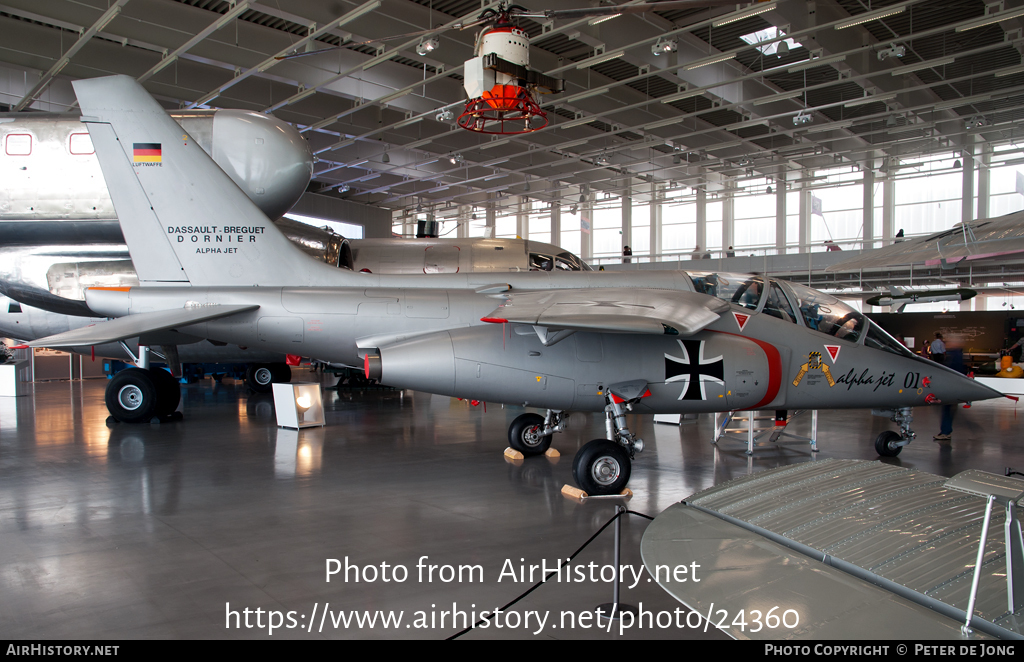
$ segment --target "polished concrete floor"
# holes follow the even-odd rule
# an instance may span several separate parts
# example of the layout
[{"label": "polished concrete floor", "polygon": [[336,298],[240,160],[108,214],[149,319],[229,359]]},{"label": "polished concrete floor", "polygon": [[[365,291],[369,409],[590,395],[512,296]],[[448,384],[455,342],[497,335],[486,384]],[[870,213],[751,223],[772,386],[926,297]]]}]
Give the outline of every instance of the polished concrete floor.
[{"label": "polished concrete floor", "polygon": [[[517,465],[505,461],[506,428],[521,408],[485,407],[410,391],[324,391],[327,427],[294,431],[277,428],[271,396],[251,396],[242,384],[195,384],[183,389],[185,420],[161,425],[107,425],[102,381],[36,383],[33,395],[0,399],[0,638],[26,639],[447,637],[459,630],[443,612],[493,610],[525,591],[533,582],[519,580],[520,565],[555,564],[572,553],[612,515],[617,500],[574,501],[559,494],[563,484],[571,482],[571,459],[579,445],[604,434],[599,416],[577,416],[570,431],[554,438],[560,459],[530,458]],[[815,459],[806,444],[758,448],[750,458],[741,444],[711,446],[712,416],[679,426],[655,425],[649,417],[630,418],[649,445],[633,465],[631,509],[653,515],[698,490],[751,472]],[[938,409],[917,409],[915,426],[920,438],[890,462],[947,476],[972,467],[1001,474],[1006,467],[1024,470],[1016,410],[1008,400],[957,411],[952,444],[930,441],[938,429]],[[500,616],[504,627],[473,630],[464,638],[617,638],[621,635],[567,619],[611,600],[611,586],[586,574],[613,559],[611,527],[572,563],[583,568],[584,581],[547,583]],[[859,410],[820,412],[818,457],[876,459],[871,440],[892,423]],[[674,610],[680,605],[643,577],[633,589],[623,589],[622,600],[653,612]],[[406,581],[366,575],[325,581],[327,558],[356,565],[408,569]],[[623,563],[640,568],[639,541],[647,522],[632,515],[623,522]],[[688,628],[630,629],[624,638],[725,638],[721,633]],[[379,611],[403,615],[399,627],[358,627],[351,614]],[[483,575],[450,580],[446,573],[461,566],[480,566]],[[526,612],[549,614],[544,625],[520,622]],[[809,420],[793,424],[806,434]],[[298,373],[297,379],[319,379],[318,375]],[[270,618],[283,627],[267,632]]]}]

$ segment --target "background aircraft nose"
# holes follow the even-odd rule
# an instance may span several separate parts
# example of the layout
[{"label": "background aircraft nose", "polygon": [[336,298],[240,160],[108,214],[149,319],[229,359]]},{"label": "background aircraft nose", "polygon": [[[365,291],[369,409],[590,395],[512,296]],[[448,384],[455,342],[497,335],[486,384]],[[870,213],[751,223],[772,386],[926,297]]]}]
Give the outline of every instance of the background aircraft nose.
[{"label": "background aircraft nose", "polygon": [[274,117],[260,113],[236,110],[219,110],[214,117],[212,145],[214,158],[224,171],[271,219],[275,219],[292,207],[305,190],[312,176],[313,156],[308,143],[293,126]]}]

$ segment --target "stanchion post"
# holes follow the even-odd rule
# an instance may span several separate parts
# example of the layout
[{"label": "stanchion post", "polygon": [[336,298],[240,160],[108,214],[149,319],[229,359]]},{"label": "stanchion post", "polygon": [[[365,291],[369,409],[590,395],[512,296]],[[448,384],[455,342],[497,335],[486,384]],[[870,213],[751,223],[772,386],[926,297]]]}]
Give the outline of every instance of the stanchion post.
[{"label": "stanchion post", "polygon": [[616,620],[620,618],[622,612],[629,612],[636,616],[637,609],[631,605],[621,604],[620,599],[621,559],[621,520],[626,514],[626,507],[619,505],[616,509],[616,518],[614,524],[614,551],[613,555],[615,567],[613,586],[613,602],[599,605],[596,610],[600,618]]}]

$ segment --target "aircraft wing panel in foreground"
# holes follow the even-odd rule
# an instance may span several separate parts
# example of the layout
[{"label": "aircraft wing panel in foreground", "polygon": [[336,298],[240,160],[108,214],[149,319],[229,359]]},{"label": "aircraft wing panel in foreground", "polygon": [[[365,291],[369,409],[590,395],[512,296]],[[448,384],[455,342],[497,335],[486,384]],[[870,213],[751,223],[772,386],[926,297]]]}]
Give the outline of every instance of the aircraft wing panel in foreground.
[{"label": "aircraft wing panel in foreground", "polygon": [[563,329],[661,335],[667,332],[666,326],[685,336],[693,335],[716,321],[730,307],[724,301],[701,293],[628,288],[585,289],[570,289],[517,293],[509,295],[507,301],[490,314],[485,320],[528,324]]},{"label": "aircraft wing panel in foreground", "polygon": [[[1019,638],[1020,595],[1013,600],[1017,607],[1009,611],[1005,531],[1020,536],[1015,517],[1006,523],[1006,485],[1013,485],[1018,496],[1024,488],[1024,481],[992,475],[993,489],[982,490],[1002,499],[992,511],[976,600],[970,599],[987,500],[976,491],[957,487],[957,480],[878,462],[850,460],[820,460],[768,470],[714,486],[671,507],[654,519],[643,536],[641,552],[647,570],[665,590],[696,612],[706,615],[728,635],[742,639],[822,639],[923,640],[981,638]],[[966,637],[960,629],[972,607],[972,633]],[[673,570],[697,564],[697,578]],[[977,476],[971,476],[958,483],[978,485]]]}]

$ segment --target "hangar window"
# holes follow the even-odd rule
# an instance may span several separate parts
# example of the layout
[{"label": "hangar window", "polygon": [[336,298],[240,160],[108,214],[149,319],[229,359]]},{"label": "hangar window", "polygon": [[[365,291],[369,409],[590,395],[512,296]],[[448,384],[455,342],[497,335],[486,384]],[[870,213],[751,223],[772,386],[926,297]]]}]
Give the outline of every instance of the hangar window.
[{"label": "hangar window", "polygon": [[5,140],[5,154],[13,156],[19,156],[30,155],[32,150],[32,136],[29,134],[8,134]]},{"label": "hangar window", "polygon": [[770,287],[769,294],[762,312],[766,314],[789,322],[796,323],[796,317],[789,302],[777,284],[772,283]]},{"label": "hangar window", "polygon": [[789,284],[797,298],[802,317],[809,328],[854,343],[858,342],[866,325],[864,316],[834,297],[819,291],[792,283]]},{"label": "hangar window", "polygon": [[764,288],[764,281],[759,277],[728,273],[704,273],[692,272],[690,275],[696,291],[716,297],[728,302],[753,310],[757,308]]},{"label": "hangar window", "polygon": [[90,155],[95,153],[91,138],[88,133],[72,133],[69,138],[69,152],[73,155]]}]

